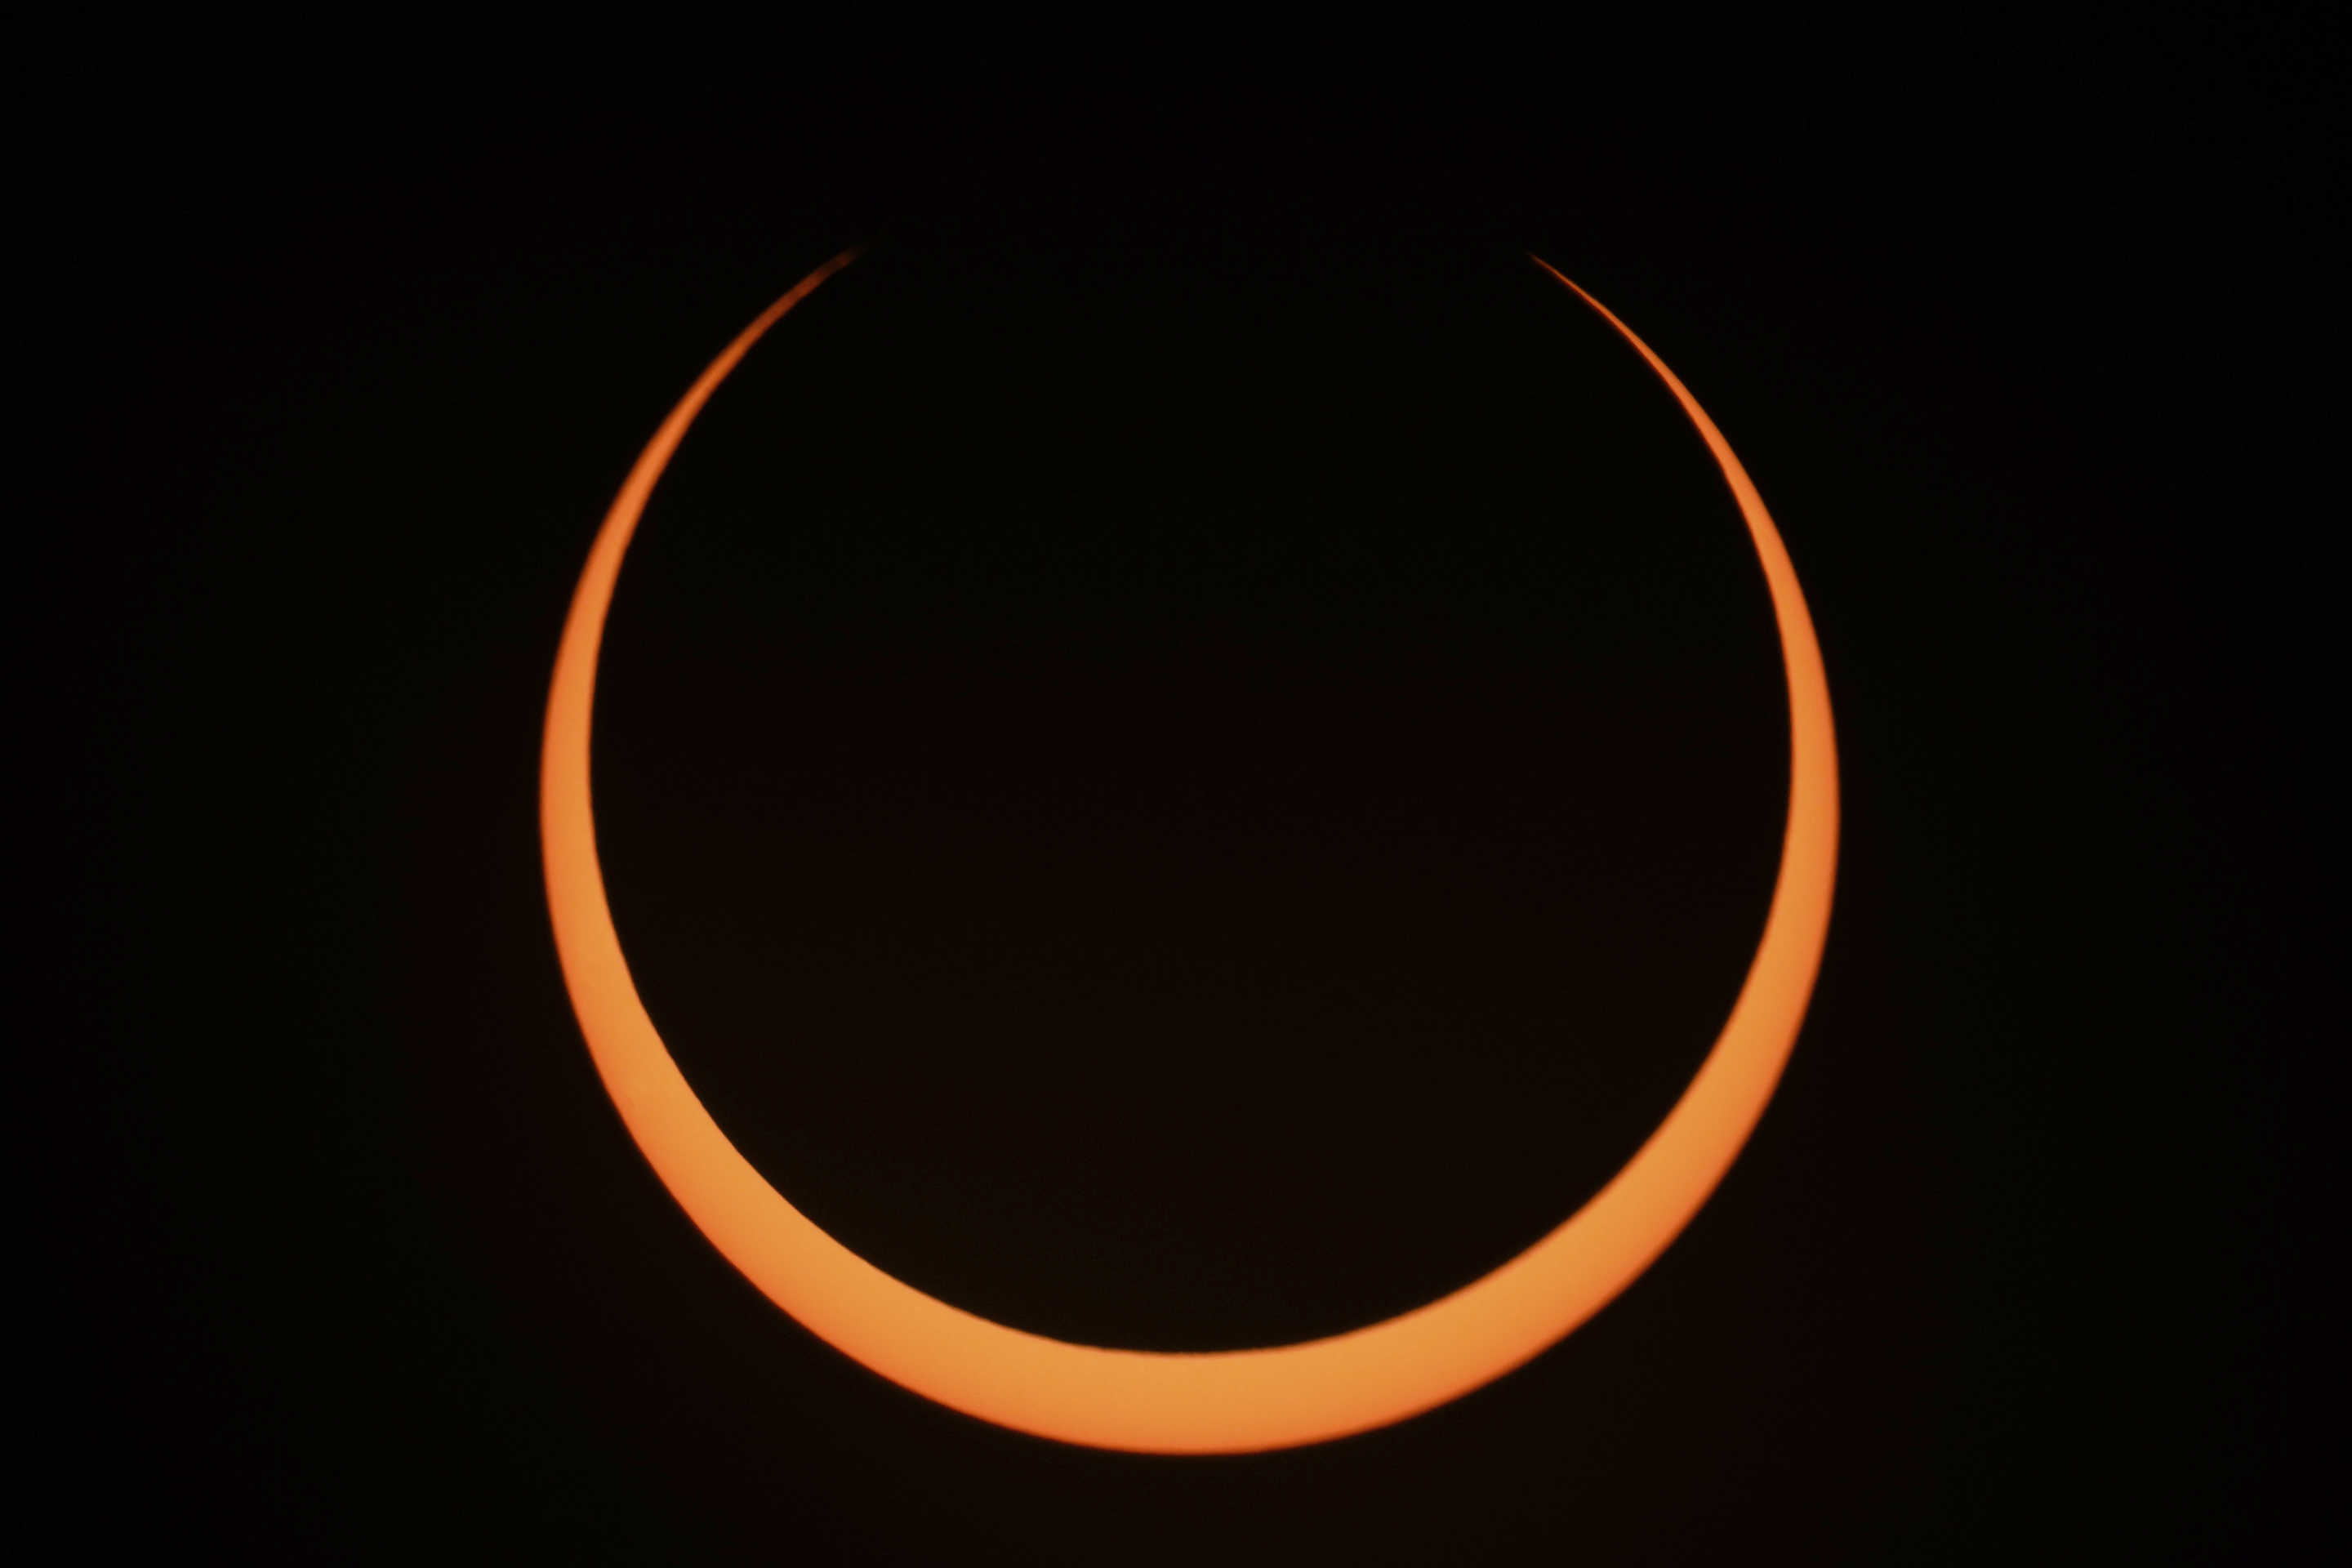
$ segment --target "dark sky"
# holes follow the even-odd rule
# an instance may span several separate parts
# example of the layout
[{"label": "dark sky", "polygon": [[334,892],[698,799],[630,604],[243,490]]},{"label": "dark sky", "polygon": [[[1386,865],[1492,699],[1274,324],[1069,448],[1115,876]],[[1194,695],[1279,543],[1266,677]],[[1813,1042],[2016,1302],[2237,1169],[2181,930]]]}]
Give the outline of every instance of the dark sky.
[{"label": "dark sky", "polygon": [[[57,1499],[85,1539],[231,1550],[243,1561],[1087,1563],[1954,1562],[2079,1553],[2172,1563],[2263,1557],[2305,1507],[2298,1194],[2321,1180],[2305,1062],[2321,1052],[2315,855],[2326,526],[2343,182],[2339,37],[2253,21],[2103,37],[1940,40],[1885,87],[1690,88],[1674,116],[1580,85],[1092,92],[785,82],[657,103],[563,89],[224,93],[128,80],[31,181],[43,262],[31,362],[50,386],[14,624],[31,694],[19,843],[37,925],[21,1087],[32,1253],[55,1325],[31,1356]],[[1642,331],[1717,417],[1773,507],[1815,610],[1836,705],[1847,812],[1836,916],[1813,1009],[1779,1097],[1716,1199],[1624,1297],[1533,1365],[1424,1418],[1340,1444],[1247,1459],[1154,1460],[1062,1447],[969,1421],[880,1382],[782,1318],[698,1237],[631,1146],[590,1068],[557,973],[538,879],[537,731],[559,626],[589,539],[637,448],[698,367],[776,292],[846,243],[868,252],[774,332],[714,402],[656,495],[616,598],[597,708],[596,799],[616,919],[649,1008],[722,1126],[795,1204],[902,1279],[1009,1323],[1094,1343],[1204,1350],[1331,1333],[1420,1303],[1512,1256],[1591,1195],[1674,1101],[1738,988],[1776,867],[1788,741],[1769,605],[1728,497],[1670,399],[1607,329],[1526,261],[1540,252]]]}]

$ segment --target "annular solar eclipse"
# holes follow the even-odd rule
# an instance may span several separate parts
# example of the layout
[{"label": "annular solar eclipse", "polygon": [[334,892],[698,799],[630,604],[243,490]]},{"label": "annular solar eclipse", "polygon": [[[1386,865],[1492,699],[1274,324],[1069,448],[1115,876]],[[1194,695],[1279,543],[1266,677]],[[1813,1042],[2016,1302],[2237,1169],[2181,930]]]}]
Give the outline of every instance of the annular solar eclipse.
[{"label": "annular solar eclipse", "polygon": [[1606,320],[1656,373],[1696,428],[1731,489],[1765,572],[1783,658],[1790,710],[1790,784],[1780,863],[1761,938],[1727,1022],[1680,1099],[1626,1164],[1591,1200],[1515,1258],[1434,1301],[1352,1331],[1282,1346],[1192,1353],[1141,1352],[1066,1342],[996,1323],[928,1295],[877,1268],[807,1219],[741,1155],[705,1109],[654,1026],[633,983],[606,900],[589,789],[591,721],[601,640],[621,565],[649,497],[687,431],[717,388],[769,329],[855,257],[848,251],[813,271],[749,324],[688,390],[635,463],[593,542],[560,642],[544,727],[540,811],[549,905],[565,982],[598,1072],[631,1135],[669,1192],[718,1249],[780,1309],[863,1365],[940,1405],[1033,1435],[1105,1448],[1155,1453],[1244,1453],[1316,1443],[1394,1423],[1454,1399],[1512,1370],[1573,1331],[1633,1282],[1687,1225],[1738,1154],[1773,1092],[1807,1008],[1830,921],[1838,835],[1838,782],[1831,704],[1811,619],[1787,551],[1755,487],[1714,422],[1657,355],[1609,310],[1547,263],[1537,264]]}]

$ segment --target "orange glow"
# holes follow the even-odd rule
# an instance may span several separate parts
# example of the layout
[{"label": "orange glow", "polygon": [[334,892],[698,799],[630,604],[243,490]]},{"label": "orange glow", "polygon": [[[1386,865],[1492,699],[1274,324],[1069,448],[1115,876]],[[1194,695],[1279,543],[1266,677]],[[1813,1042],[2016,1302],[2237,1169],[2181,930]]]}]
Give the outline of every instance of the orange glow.
[{"label": "orange glow", "polygon": [[1790,702],[1792,782],[1780,868],[1759,948],[1726,1027],[1678,1102],[1621,1172],[1582,1208],[1510,1262],[1426,1306],[1349,1332],[1286,1346],[1204,1353],[1145,1352],[1067,1343],[992,1322],[908,1287],[840,1245],[776,1192],[727,1139],[680,1072],[638,998],[611,918],[595,845],[590,786],[590,722],[601,637],[622,561],[653,487],[712,392],[770,327],[856,255],[847,251],[817,269],[762,313],[707,369],[661,426],[625,480],[593,544],[562,637],[545,721],[541,817],[550,907],[563,973],[594,1063],[628,1130],[663,1183],[712,1244],[779,1307],[844,1353],[916,1393],[964,1413],[1040,1436],[1113,1449],[1165,1453],[1238,1453],[1310,1444],[1391,1424],[1454,1399],[1521,1364],[1580,1325],[1636,1279],[1685,1226],[1719,1182],[1761,1116],[1800,1030],[1829,926],[1838,832],[1838,786],[1831,706],[1813,626],[1789,555],[1755,488],[1716,426],[1655,353],[1580,287],[1538,261],[1620,331],[1671,390],[1721,467],[1763,564],[1783,653]]}]

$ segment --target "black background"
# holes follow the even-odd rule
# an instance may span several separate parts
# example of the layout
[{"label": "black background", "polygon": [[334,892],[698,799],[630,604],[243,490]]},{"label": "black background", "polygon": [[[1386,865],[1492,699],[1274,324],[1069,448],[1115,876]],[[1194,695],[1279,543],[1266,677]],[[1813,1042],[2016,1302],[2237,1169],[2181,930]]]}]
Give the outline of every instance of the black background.
[{"label": "black background", "polygon": [[[1884,84],[1681,85],[1676,112],[1550,84],[1166,92],[788,82],[616,108],[599,91],[120,89],[35,177],[47,262],[32,340],[60,426],[34,456],[18,664],[30,693],[22,884],[39,926],[21,1092],[26,1224],[56,1325],[32,1359],[58,1506],[85,1535],[227,1545],[247,1560],[1097,1562],[1956,1561],[2095,1550],[2172,1562],[2257,1554],[2295,1527],[2300,1296],[2288,1198],[2321,1181],[2303,1063],[2317,1052],[2316,686],[2326,589],[2330,231],[2342,200],[2336,38],[2252,22],[1892,48]],[[784,1320],[701,1241],[642,1164],[588,1067],[546,934],[534,817],[540,705],[572,583],[614,488],[679,390],[759,307],[838,247],[869,248],[756,350],[696,428],[651,506],[616,598],[596,711],[599,825],[620,931],[653,1015],[723,1126],[796,1204],[903,1279],[1009,1322],[1092,1342],[1197,1350],[1328,1333],[1423,1301],[1524,1247],[1606,1179],[1673,1100],[1737,992],[1776,867],[1787,740],[1769,606],[1733,507],[1666,394],[1529,250],[1591,287],[1673,364],[1727,431],[1779,518],[1816,613],[1837,708],[1847,811],[1836,919],[1811,1015],[1780,1094],[1720,1193],[1665,1257],[1602,1315],[1526,1370],[1402,1427],[1272,1457],[1170,1461],[1065,1448],[965,1420],[866,1374]]]}]

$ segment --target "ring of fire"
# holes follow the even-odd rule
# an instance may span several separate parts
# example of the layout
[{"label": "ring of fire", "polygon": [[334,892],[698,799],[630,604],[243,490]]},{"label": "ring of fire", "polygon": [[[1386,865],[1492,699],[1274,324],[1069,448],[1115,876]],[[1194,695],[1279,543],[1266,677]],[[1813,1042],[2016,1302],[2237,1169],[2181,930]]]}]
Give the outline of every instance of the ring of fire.
[{"label": "ring of fire", "polygon": [[1201,1353],[1145,1352],[1064,1342],[991,1321],[924,1294],[869,1264],[803,1215],[737,1151],[698,1099],[656,1030],[633,983],[610,913],[595,842],[590,787],[590,726],[602,635],[623,558],[654,486],[710,395],[768,329],[856,256],[853,249],[819,267],[754,320],[702,374],[662,424],[625,481],[593,546],[562,637],[546,715],[541,769],[541,834],[550,910],[565,982],[597,1069],[629,1131],[662,1182],[711,1243],[776,1305],[845,1354],[916,1393],[961,1412],[1040,1436],[1117,1450],[1234,1454],[1314,1443],[1389,1425],[1456,1398],[1528,1361],[1584,1322],[1641,1274],[1702,1206],[1748,1139],[1775,1089],[1807,1007],[1829,924],[1838,833],[1838,783],[1831,708],[1819,647],[1792,563],[1757,490],[1713,421],[1656,354],[1609,310],[1539,258],[1537,264],[1583,300],[1636,350],[1675,397],[1721,468],[1763,564],[1783,655],[1790,706],[1790,785],[1781,860],[1761,940],[1725,1028],[1682,1096],[1629,1163],[1580,1210],[1511,1261],[1430,1304],[1348,1333],[1276,1347]]}]

